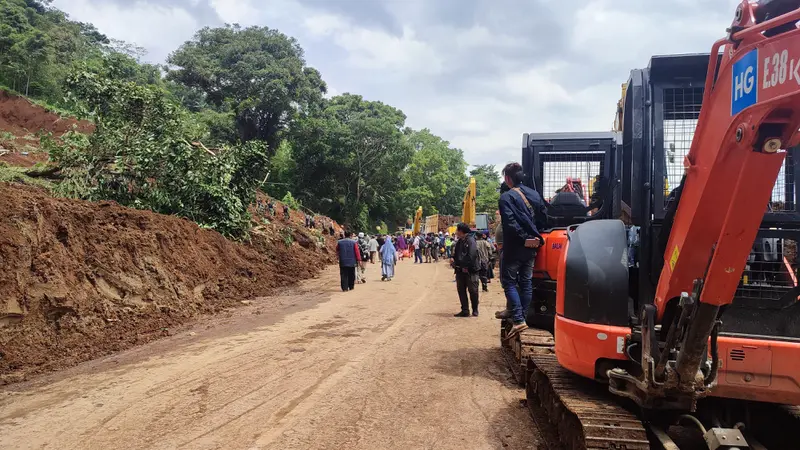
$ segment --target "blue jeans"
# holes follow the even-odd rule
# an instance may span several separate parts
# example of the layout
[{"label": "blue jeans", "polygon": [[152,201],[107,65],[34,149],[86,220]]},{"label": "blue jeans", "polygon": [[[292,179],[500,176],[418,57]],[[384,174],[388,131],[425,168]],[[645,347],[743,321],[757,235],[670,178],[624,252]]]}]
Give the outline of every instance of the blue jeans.
[{"label": "blue jeans", "polygon": [[508,308],[512,313],[513,322],[516,324],[525,323],[526,314],[531,303],[533,294],[532,277],[532,272],[535,260],[535,252],[523,251],[517,254],[504,253],[501,266],[501,282],[505,292]]},{"label": "blue jeans", "polygon": [[419,248],[415,248],[415,259],[414,263],[420,262],[418,263],[422,264],[423,263],[422,254],[422,250]]}]

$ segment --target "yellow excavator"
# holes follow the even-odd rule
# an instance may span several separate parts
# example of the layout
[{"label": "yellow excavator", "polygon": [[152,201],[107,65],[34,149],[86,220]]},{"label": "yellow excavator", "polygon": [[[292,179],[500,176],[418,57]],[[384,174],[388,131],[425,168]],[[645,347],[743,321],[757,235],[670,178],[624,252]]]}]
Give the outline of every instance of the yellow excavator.
[{"label": "yellow excavator", "polygon": [[476,226],[476,208],[477,186],[475,178],[471,176],[464,198],[462,205],[462,215],[461,222],[468,224],[473,230]]},{"label": "yellow excavator", "polygon": [[423,210],[421,206],[416,211],[412,229],[413,235],[420,233],[421,229],[421,224],[423,212]]}]

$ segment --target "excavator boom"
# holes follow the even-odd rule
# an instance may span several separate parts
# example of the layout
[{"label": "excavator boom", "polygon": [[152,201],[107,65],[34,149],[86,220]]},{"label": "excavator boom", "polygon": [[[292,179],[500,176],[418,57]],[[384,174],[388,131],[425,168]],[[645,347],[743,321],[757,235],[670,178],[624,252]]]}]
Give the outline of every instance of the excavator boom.
[{"label": "excavator boom", "polygon": [[[655,333],[649,325],[662,318],[670,301],[680,301],[683,319],[672,323],[671,336],[683,336],[682,341],[669,342],[658,362],[645,360],[645,372],[653,378],[648,382],[651,393],[668,391],[672,388],[702,397],[711,388],[718,368],[716,360],[710,369],[702,367],[710,337],[714,349],[721,307],[732,302],[763,217],[769,207],[773,187],[786,155],[784,149],[797,144],[800,124],[800,31],[794,24],[800,20],[800,0],[756,3],[744,2],[738,7],[729,38],[717,42],[712,48],[704,94],[703,105],[691,148],[684,162],[684,180],[676,196],[677,206],[653,306],[642,312],[643,335]],[[678,356],[672,372],[667,361],[673,343]],[[761,7],[772,9],[769,14],[757,13]],[[666,385],[657,383],[657,379],[666,379]]]}]

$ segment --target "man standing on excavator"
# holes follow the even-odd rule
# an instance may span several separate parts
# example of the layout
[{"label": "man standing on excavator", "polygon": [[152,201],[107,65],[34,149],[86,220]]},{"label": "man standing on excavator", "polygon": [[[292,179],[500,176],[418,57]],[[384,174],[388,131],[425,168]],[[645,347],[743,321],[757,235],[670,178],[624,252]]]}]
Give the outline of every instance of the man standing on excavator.
[{"label": "man standing on excavator", "polygon": [[538,230],[545,228],[547,223],[547,212],[545,204],[538,192],[522,184],[524,178],[523,167],[517,163],[509,163],[503,170],[505,182],[511,190],[502,194],[499,201],[499,209],[502,217],[503,237],[503,250],[501,274],[501,281],[507,300],[508,309],[498,314],[499,318],[510,318],[513,322],[513,327],[507,337],[512,337],[527,328],[525,318],[533,297],[532,272],[537,249],[544,241]]}]

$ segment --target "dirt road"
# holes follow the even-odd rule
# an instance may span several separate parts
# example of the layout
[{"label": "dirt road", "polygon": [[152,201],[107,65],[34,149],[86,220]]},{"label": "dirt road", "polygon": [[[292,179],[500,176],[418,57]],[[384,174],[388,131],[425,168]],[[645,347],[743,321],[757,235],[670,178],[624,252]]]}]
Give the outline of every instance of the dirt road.
[{"label": "dirt road", "polygon": [[459,308],[451,272],[445,264],[415,266],[404,260],[394,282],[380,283],[378,265],[369,265],[368,283],[347,294],[338,290],[338,270],[331,269],[283,297],[259,301],[229,313],[229,317],[211,319],[158,342],[25,385],[13,386],[0,393],[0,448],[7,449],[398,449],[535,449],[541,447],[533,422],[519,402],[524,393],[513,386],[498,349],[497,322],[492,315],[504,302],[497,282],[483,298],[481,318],[452,318]]}]

